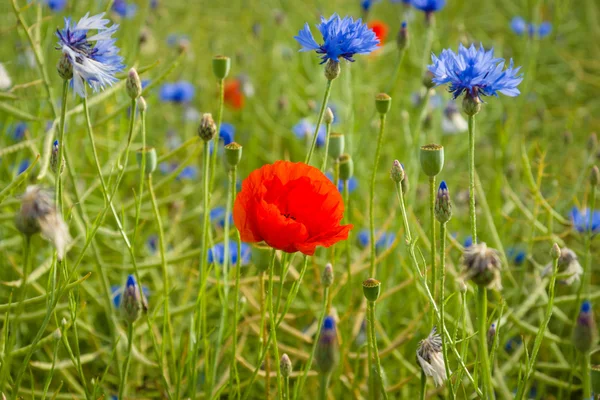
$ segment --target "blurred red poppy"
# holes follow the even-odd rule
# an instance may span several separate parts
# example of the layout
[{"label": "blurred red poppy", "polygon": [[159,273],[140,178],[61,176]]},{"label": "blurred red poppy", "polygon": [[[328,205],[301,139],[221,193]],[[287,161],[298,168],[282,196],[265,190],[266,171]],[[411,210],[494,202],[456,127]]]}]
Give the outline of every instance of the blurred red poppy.
[{"label": "blurred red poppy", "polygon": [[340,225],[344,210],[343,200],[335,185],[317,168],[301,163],[293,163],[284,160],[264,166],[254,171],[243,181],[242,188],[235,201],[233,213],[234,222],[241,235],[242,242],[266,242],[270,247],[290,253],[299,251],[307,255],[313,255],[317,246],[328,247],[346,238],[353,225]]},{"label": "blurred red poppy", "polygon": [[239,109],[243,108],[245,100],[244,95],[241,89],[241,82],[236,79],[235,80],[227,81],[224,88],[224,102],[231,107],[235,109]]},{"label": "blurred red poppy", "polygon": [[386,23],[382,21],[376,20],[374,20],[368,23],[368,27],[373,30],[373,31],[379,40],[379,42],[380,42],[378,46],[382,46],[384,43],[387,37],[389,29]]}]

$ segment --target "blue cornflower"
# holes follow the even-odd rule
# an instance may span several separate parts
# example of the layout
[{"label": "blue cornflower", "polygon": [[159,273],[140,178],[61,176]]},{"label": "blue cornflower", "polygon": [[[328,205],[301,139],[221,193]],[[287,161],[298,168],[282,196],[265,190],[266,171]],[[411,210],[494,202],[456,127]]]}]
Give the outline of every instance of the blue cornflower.
[{"label": "blue cornflower", "polygon": [[[118,81],[114,74],[123,70],[123,58],[118,54],[119,50],[115,45],[115,39],[111,37],[117,31],[118,25],[106,26],[110,21],[106,19],[102,19],[103,13],[90,17],[88,12],[77,24],[73,24],[70,18],[65,18],[65,29],[57,30],[56,34],[59,39],[57,49],[61,50],[72,66],[73,70],[72,84],[76,93],[83,97],[85,96],[85,81],[89,84],[95,92],[113,84]],[[89,30],[97,30],[96,34],[88,37]]]},{"label": "blue cornflower", "polygon": [[7,133],[11,136],[13,140],[18,141],[22,140],[25,136],[26,132],[28,131],[28,127],[27,123],[23,122],[20,122],[15,125],[10,127],[7,131]]},{"label": "blue cornflower", "polygon": [[[229,144],[233,142],[234,140],[235,127],[229,123],[222,123],[220,127],[219,136],[219,142],[224,146]],[[212,154],[214,146],[214,141],[210,141],[210,153]]]},{"label": "blue cornflower", "polygon": [[[214,207],[216,208],[211,209],[209,214],[210,222],[211,222],[222,228],[224,228],[225,224],[226,212],[225,207],[220,206]],[[233,225],[233,216],[230,212],[230,219],[229,217],[230,226]]]},{"label": "blue cornflower", "polygon": [[187,43],[189,42],[189,38],[187,35],[183,34],[170,34],[167,38],[167,44],[172,47],[175,46],[181,45],[183,43]]},{"label": "blue cornflower", "polygon": [[17,171],[17,175],[18,175],[24,172],[30,165],[30,160],[28,159],[26,159],[22,161],[21,162],[18,166]]},{"label": "blue cornflower", "polygon": [[152,254],[156,253],[156,252],[158,249],[158,240],[159,240],[157,235],[153,234],[148,237],[146,242],[149,252]]},{"label": "blue cornflower", "polygon": [[[348,189],[349,193],[353,192],[357,189],[358,185],[357,179],[353,176],[348,181]],[[343,193],[343,180],[339,179],[338,178],[338,182],[337,186],[339,191]],[[331,173],[327,172],[325,175],[333,182],[333,177]]]},{"label": "blue cornflower", "polygon": [[137,5],[133,3],[129,3],[124,0],[114,0],[112,7],[112,10],[120,16],[120,17],[130,19],[136,14],[137,10]]},{"label": "blue cornflower", "polygon": [[510,23],[510,26],[514,33],[518,34],[516,35],[521,35],[525,32],[527,28],[527,24],[525,20],[521,17],[517,16],[512,19]]},{"label": "blue cornflower", "polygon": [[532,23],[527,23],[522,17],[518,16],[511,19],[510,26],[514,33],[520,36],[526,33],[531,37],[536,37],[543,38],[547,36],[551,33],[552,29],[552,24],[549,22],[543,22],[538,26]]},{"label": "blue cornflower", "polygon": [[590,223],[590,210],[587,208],[585,208],[582,213],[577,207],[573,207],[570,214],[570,217],[573,225],[576,230],[581,233],[590,231],[595,234],[600,230],[600,211],[596,210],[592,210],[592,215],[591,226]]},{"label": "blue cornflower", "polygon": [[411,0],[410,2],[412,6],[426,13],[436,12],[442,9],[445,5],[446,1],[444,0]]},{"label": "blue cornflower", "polygon": [[[112,286],[111,287],[111,292],[114,306],[117,308],[120,307],[123,290],[123,286],[119,285],[114,285]],[[142,291],[145,297],[149,297],[150,293],[150,291],[146,286],[142,286]],[[128,278],[128,283],[130,280],[130,278]]]},{"label": "blue cornflower", "polygon": [[[308,119],[304,118],[299,121],[292,129],[295,135],[300,139],[312,138],[316,125],[308,121]],[[326,128],[324,125],[320,125],[318,130],[316,146],[319,147],[323,146],[325,144],[326,136]]]},{"label": "blue cornflower", "polygon": [[190,102],[194,98],[195,94],[195,88],[190,82],[186,81],[180,81],[173,83],[166,83],[161,86],[159,96],[160,100],[165,102],[184,103]]},{"label": "blue cornflower", "polygon": [[373,4],[380,1],[381,0],[361,0],[361,3],[360,3],[362,10],[366,12],[369,11]]},{"label": "blue cornflower", "polygon": [[466,237],[463,243],[463,247],[466,248],[468,248],[472,246],[473,245],[473,241],[472,236],[470,236],[470,235]]},{"label": "blue cornflower", "polygon": [[46,5],[50,8],[50,10],[54,12],[58,12],[62,11],[66,7],[67,1],[65,0],[45,0]]},{"label": "blue cornflower", "polygon": [[[225,258],[224,249],[224,243],[218,243],[208,250],[208,263],[214,263],[223,264]],[[251,253],[251,247],[246,243],[241,243],[241,265],[244,266],[250,263]],[[238,250],[237,243],[233,242],[230,242],[229,247],[230,258],[229,261],[231,265],[236,265],[238,258]]]},{"label": "blue cornflower", "polygon": [[340,57],[352,62],[354,54],[367,54],[375,50],[379,42],[374,32],[363,23],[361,19],[355,20],[351,17],[344,17],[342,20],[337,14],[333,14],[328,20],[321,16],[321,23],[316,25],[323,37],[323,45],[317,44],[310,30],[308,23],[305,23],[304,28],[294,37],[302,47],[299,51],[310,51],[315,50],[318,54],[322,54],[322,64],[329,60],[339,62]]},{"label": "blue cornflower", "polygon": [[193,180],[197,178],[198,174],[197,168],[193,166],[187,166],[182,169],[177,178],[177,180]]},{"label": "blue cornflower", "polygon": [[[376,244],[376,250],[379,251],[389,248],[392,245],[396,238],[396,234],[389,232],[384,232],[380,234],[380,232],[375,232]],[[358,240],[361,247],[367,247],[370,243],[370,231],[366,229],[359,231]]]},{"label": "blue cornflower", "polygon": [[505,62],[502,58],[493,58],[493,48],[486,52],[481,44],[478,50],[473,44],[467,49],[461,43],[457,54],[449,49],[443,50],[439,58],[432,53],[432,60],[433,64],[428,66],[428,70],[434,75],[433,81],[437,86],[449,83],[454,100],[464,92],[471,97],[480,99],[481,95],[487,96],[491,95],[497,96],[499,92],[511,97],[517,96],[520,92],[517,87],[524,77],[518,74],[520,67],[514,68],[512,58],[510,62],[509,67],[503,70]]},{"label": "blue cornflower", "polygon": [[526,259],[526,252],[517,248],[510,248],[507,250],[507,254],[508,258],[512,260],[515,265],[521,265]]},{"label": "blue cornflower", "polygon": [[514,336],[507,341],[504,347],[505,351],[509,354],[512,354],[516,350],[522,345],[522,338],[519,336]]}]

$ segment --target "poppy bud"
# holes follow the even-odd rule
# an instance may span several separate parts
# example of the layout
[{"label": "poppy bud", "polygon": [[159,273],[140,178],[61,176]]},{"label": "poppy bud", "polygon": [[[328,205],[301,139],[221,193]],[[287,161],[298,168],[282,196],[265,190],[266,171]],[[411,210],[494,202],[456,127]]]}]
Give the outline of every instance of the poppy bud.
[{"label": "poppy bud", "polygon": [[286,353],[284,353],[281,358],[280,362],[280,366],[281,374],[284,378],[286,378],[290,376],[292,372],[292,365],[291,361],[289,357]]},{"label": "poppy bud", "polygon": [[221,80],[225,79],[228,75],[230,70],[231,62],[230,58],[222,55],[218,55],[213,58],[212,63],[213,72],[217,79]]},{"label": "poppy bud", "polygon": [[452,215],[452,204],[450,200],[449,193],[446,183],[442,181],[439,186],[439,187],[435,201],[435,205],[434,214],[436,219],[441,223],[446,223],[451,219]]},{"label": "poppy bud", "polygon": [[426,71],[422,79],[422,84],[424,85],[427,90],[432,89],[435,85],[435,83],[433,81],[434,76],[432,72],[428,71]]},{"label": "poppy bud", "polygon": [[397,183],[398,183],[402,182],[405,176],[404,169],[402,165],[398,160],[394,160],[392,167],[390,171],[390,176],[393,181]]},{"label": "poppy bud", "polygon": [[464,249],[462,262],[464,268],[462,274],[462,279],[470,279],[480,286],[492,289],[493,288],[500,290],[502,286],[500,273],[501,267],[501,262],[498,253],[495,249],[489,248],[483,242],[478,244],[474,244]]},{"label": "poppy bud", "polygon": [[251,258],[256,266],[259,272],[267,271],[270,265],[271,249],[270,247],[264,244],[259,243],[252,246],[251,254]]},{"label": "poppy bud", "polygon": [[57,64],[57,70],[60,77],[64,80],[68,80],[72,79],[73,75],[73,67],[71,63],[70,59],[67,55],[63,53]]},{"label": "poppy bud", "polygon": [[129,70],[128,76],[126,80],[126,91],[128,95],[131,99],[136,99],[141,95],[142,91],[142,85],[138,74],[134,67]]},{"label": "poppy bud", "polygon": [[145,298],[141,292],[140,288],[133,275],[129,275],[124,289],[123,290],[121,301],[121,311],[125,320],[131,324],[135,322],[143,312],[147,311],[147,306]]},{"label": "poppy bud", "polygon": [[582,353],[588,353],[597,342],[597,331],[593,313],[590,302],[587,300],[582,303],[576,325],[573,331],[572,341],[575,348]]},{"label": "poppy bud", "polygon": [[199,128],[198,129],[198,133],[201,139],[207,142],[213,139],[217,133],[217,129],[214,121],[210,113],[205,113],[202,117]]},{"label": "poppy bud", "polygon": [[147,109],[147,104],[144,97],[140,96],[138,99],[138,108],[141,112],[145,112]]},{"label": "poppy bud", "polygon": [[341,157],[344,151],[345,143],[345,138],[343,134],[337,133],[332,133],[329,140],[329,145],[328,150],[329,156],[333,158],[333,159],[337,159]]},{"label": "poppy bud", "polygon": [[350,155],[346,154],[342,154],[339,158],[339,176],[341,180],[346,181],[353,177],[353,161]]},{"label": "poppy bud", "polygon": [[391,102],[392,100],[390,96],[384,93],[377,94],[375,100],[377,112],[380,114],[387,114],[389,111],[391,107]]},{"label": "poppy bud", "polygon": [[322,273],[321,282],[322,280],[322,285],[327,288],[331,286],[333,282],[334,278],[333,268],[331,263],[327,263]]},{"label": "poppy bud", "polygon": [[330,107],[327,107],[327,108],[324,114],[323,120],[325,124],[329,125],[333,123],[334,121],[334,115]]},{"label": "poppy bud", "polygon": [[[50,158],[50,165],[52,170],[56,175],[59,164],[58,158],[60,149],[59,147],[60,145],[58,140],[55,140],[53,144],[52,150]],[[64,156],[63,159],[63,163],[61,164],[61,168],[60,172],[62,175],[62,173],[64,169]]]},{"label": "poppy bud", "polygon": [[338,345],[335,321],[332,316],[325,317],[315,353],[315,363],[318,370],[324,374],[330,374],[336,367],[339,362],[339,345]]},{"label": "poppy bud", "polygon": [[331,59],[329,59],[326,64],[324,73],[326,78],[330,81],[336,79],[339,75],[341,71],[341,67],[339,62]]},{"label": "poppy bud", "polygon": [[370,302],[375,302],[379,298],[381,282],[373,278],[368,278],[367,280],[363,281],[362,285],[363,289],[363,293],[366,299]]},{"label": "poppy bud", "polygon": [[597,166],[594,165],[591,170],[590,179],[590,184],[593,186],[597,186],[600,181],[600,172]]},{"label": "poppy bud", "polygon": [[136,154],[136,159],[140,168],[142,167],[142,163],[145,157],[145,166],[144,171],[146,175],[150,175],[155,171],[157,164],[157,156],[156,151],[154,147],[146,147],[138,150]]},{"label": "poppy bud", "polygon": [[440,173],[443,168],[444,162],[444,150],[443,146],[435,144],[428,144],[430,145],[421,146],[420,151],[420,158],[421,166],[426,175],[430,177],[434,177]]},{"label": "poppy bud", "polygon": [[225,159],[228,166],[232,168],[237,166],[241,160],[242,154],[242,146],[235,142],[232,142],[224,146],[225,152]]},{"label": "poppy bud", "polygon": [[407,27],[407,22],[403,21],[401,25],[401,29],[398,33],[396,40],[398,49],[402,51],[408,48],[410,42],[409,37],[409,33]]},{"label": "poppy bud", "polygon": [[473,116],[479,113],[481,109],[481,101],[477,95],[474,96],[467,93],[464,97],[462,103],[463,111],[466,115]]}]

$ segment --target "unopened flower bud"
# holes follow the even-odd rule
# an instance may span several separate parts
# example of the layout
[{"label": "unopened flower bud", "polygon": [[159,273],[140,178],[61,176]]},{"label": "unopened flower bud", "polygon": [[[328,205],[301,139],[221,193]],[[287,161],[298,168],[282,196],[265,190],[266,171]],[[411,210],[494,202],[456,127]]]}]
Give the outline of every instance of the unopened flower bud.
[{"label": "unopened flower bud", "polygon": [[146,147],[138,150],[136,154],[136,159],[141,169],[143,161],[145,163],[144,172],[145,175],[150,175],[155,171],[157,164],[157,156],[156,151],[154,147]]},{"label": "unopened flower bud", "polygon": [[53,143],[52,150],[50,158],[50,163],[51,169],[56,175],[59,165],[60,165],[60,173],[61,175],[64,169],[64,156],[63,158],[63,162],[61,163],[58,161],[60,149],[60,144],[58,140],[55,140]]},{"label": "unopened flower bud", "polygon": [[72,79],[73,75],[73,67],[70,59],[68,55],[64,53],[63,53],[57,64],[57,70],[60,77],[64,80],[68,80]]},{"label": "unopened flower bud", "polygon": [[131,324],[135,322],[143,312],[147,312],[147,304],[144,296],[134,276],[133,275],[129,275],[125,286],[123,290],[121,301],[121,311],[125,320]]},{"label": "unopened flower bud", "polygon": [[481,101],[477,95],[471,95],[467,93],[463,98],[462,107],[465,114],[469,116],[473,116],[479,113],[481,109]]},{"label": "unopened flower bud", "polygon": [[583,353],[588,353],[593,348],[597,341],[597,331],[594,317],[590,302],[587,300],[582,303],[576,325],[573,331],[572,339],[574,347],[579,351]]},{"label": "unopened flower bud", "polygon": [[438,222],[442,223],[446,223],[451,219],[452,215],[452,204],[450,198],[448,189],[445,181],[442,181],[439,186],[435,203],[434,215]]},{"label": "unopened flower bud", "polygon": [[342,154],[339,158],[339,176],[341,180],[346,181],[351,179],[353,175],[353,161],[350,155],[346,154]]},{"label": "unopened flower bud", "polygon": [[291,361],[289,357],[286,353],[284,353],[281,358],[280,362],[280,366],[281,374],[283,378],[286,378],[290,376],[292,372],[292,365]]},{"label": "unopened flower bud", "polygon": [[318,370],[324,374],[330,374],[337,366],[339,362],[339,346],[337,338],[335,319],[331,316],[327,316],[324,320],[317,346],[315,354],[315,363]]},{"label": "unopened flower bud", "polygon": [[397,183],[401,183],[404,179],[405,178],[405,174],[404,169],[402,165],[398,160],[394,160],[392,167],[390,171],[390,176],[393,181]]},{"label": "unopened flower bud", "polygon": [[331,263],[327,263],[322,273],[321,282],[322,280],[322,284],[325,288],[330,287],[333,283],[334,277],[333,268]]},{"label": "unopened flower bud", "polygon": [[333,123],[334,121],[334,115],[330,107],[327,107],[324,114],[323,120],[325,124],[329,125]]},{"label": "unopened flower bud", "polygon": [[341,71],[341,69],[340,62],[329,59],[326,64],[324,73],[326,78],[330,81],[336,79],[339,75]]},{"label": "unopened flower bud", "polygon": [[333,133],[330,135],[328,151],[329,156],[333,158],[333,159],[337,159],[341,157],[344,151],[345,143],[345,138],[343,134],[337,133]]},{"label": "unopened flower bud", "polygon": [[217,129],[214,121],[210,113],[206,113],[202,115],[202,116],[199,128],[198,129],[198,133],[201,139],[207,142],[213,139],[217,133]]},{"label": "unopened flower bud", "polygon": [[421,146],[420,151],[420,160],[421,166],[425,174],[430,177],[434,177],[442,171],[444,163],[444,150],[443,146],[435,144],[428,144],[430,145]]},{"label": "unopened flower bud", "polygon": [[144,97],[142,96],[141,95],[138,99],[138,108],[140,111],[141,112],[145,112],[147,109],[147,103]]},{"label": "unopened flower bud", "polygon": [[400,29],[396,38],[397,46],[400,51],[402,51],[408,48],[410,43],[410,39],[409,34],[407,27],[407,22],[403,21],[401,25],[401,29]]},{"label": "unopened flower bud", "polygon": [[381,94],[377,94],[375,100],[377,112],[380,114],[387,114],[391,108],[391,104],[392,98],[388,95],[384,93],[379,93]]},{"label": "unopened flower bud", "polygon": [[600,172],[597,166],[594,165],[591,170],[590,179],[590,184],[593,186],[598,186],[598,184],[600,181]]},{"label": "unopened flower bud", "polygon": [[57,341],[61,340],[62,336],[62,331],[58,327],[53,333],[53,338],[56,342]]},{"label": "unopened flower bud", "polygon": [[430,71],[426,71],[422,79],[422,83],[427,90],[432,89],[435,85],[435,83],[433,81],[434,76],[432,72]]},{"label": "unopened flower bud", "polygon": [[241,160],[243,147],[236,142],[232,142],[224,146],[225,155],[225,159],[228,167],[232,168],[237,166]]},{"label": "unopened flower bud", "polygon": [[367,280],[363,281],[362,285],[363,289],[363,293],[366,299],[371,302],[375,302],[379,298],[381,287],[381,282],[373,278],[368,278]]},{"label": "unopened flower bud", "polygon": [[492,323],[489,328],[487,334],[487,338],[488,350],[491,350],[493,344],[494,338],[496,334],[496,324],[494,323]]},{"label": "unopened flower bud", "polygon": [[401,187],[402,191],[404,194],[408,193],[410,186],[408,175],[405,170],[403,164],[401,164],[402,168],[404,172],[404,177],[402,181],[401,182]]},{"label": "unopened flower bud", "polygon": [[131,99],[136,99],[141,95],[142,91],[142,86],[141,81],[137,72],[134,68],[130,68],[126,81],[126,91],[128,95]]},{"label": "unopened flower bud", "polygon": [[552,258],[555,259],[559,259],[561,255],[561,250],[557,243],[554,243],[551,249],[551,251],[550,253]]},{"label": "unopened flower bud", "polygon": [[213,72],[215,76],[218,80],[224,80],[228,75],[230,70],[231,62],[230,58],[222,55],[218,55],[213,58],[212,62]]}]

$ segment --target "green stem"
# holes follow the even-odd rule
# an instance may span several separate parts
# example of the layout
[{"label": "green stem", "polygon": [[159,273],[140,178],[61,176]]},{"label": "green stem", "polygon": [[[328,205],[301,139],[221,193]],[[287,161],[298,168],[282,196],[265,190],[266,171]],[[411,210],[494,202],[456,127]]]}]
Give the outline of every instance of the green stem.
[{"label": "green stem", "polygon": [[477,291],[478,315],[478,327],[479,345],[478,350],[481,366],[482,387],[482,391],[485,395],[487,399],[494,399],[494,393],[492,383],[487,342],[487,333],[488,329],[487,324],[487,289],[479,285]]},{"label": "green stem", "polygon": [[[331,131],[331,123],[326,123],[326,133],[325,148],[323,160],[321,168],[321,171],[324,172],[326,171],[328,157],[329,157],[328,153],[329,149],[329,143]],[[334,179],[334,183],[337,187],[337,180]]]},{"label": "green stem", "polygon": [[125,391],[127,380],[130,363],[133,344],[133,323],[128,323],[127,335],[128,343],[127,352],[125,357],[123,370],[121,379],[119,387],[119,399],[125,399],[124,394],[125,396]]},{"label": "green stem", "polygon": [[289,380],[289,376],[286,376],[284,380],[284,399],[289,400],[290,398]]},{"label": "green stem", "polygon": [[[446,277],[445,264],[446,242],[446,223],[440,223],[440,270],[441,274],[440,291],[440,320],[441,332],[445,332],[445,281]],[[442,341],[442,351],[444,359],[445,369],[448,382],[448,387],[450,391],[450,398],[454,400],[455,396],[453,385],[452,386],[450,379],[450,371],[447,347],[448,346],[446,338],[444,334],[441,335]]]},{"label": "green stem", "polygon": [[[375,377],[379,386],[380,386],[382,396],[386,400],[388,399],[387,390],[386,392],[383,377],[383,372],[379,355],[375,327],[375,302],[369,301],[368,300],[367,307],[368,305],[369,323],[371,333],[370,337],[375,361],[375,366],[377,375]],[[372,373],[372,370],[369,372]]]},{"label": "green stem", "polygon": [[329,293],[329,287],[324,287],[323,292],[323,298],[321,314],[319,317],[317,329],[316,334],[315,334],[311,351],[309,354],[309,359],[305,365],[303,373],[298,383],[296,384],[294,400],[296,400],[302,391],[314,358],[318,344],[321,333],[323,322],[326,316],[327,312],[327,301]]},{"label": "green stem", "polygon": [[[436,251],[436,230],[435,207],[436,190],[435,187],[436,182],[435,175],[429,178],[430,202],[429,201],[430,220],[430,231],[431,253],[431,283],[430,283],[432,290],[434,299],[437,301],[437,291],[436,287],[437,283]],[[431,327],[432,329],[435,324],[435,319],[432,314]]]},{"label": "green stem", "polygon": [[590,371],[590,367],[591,357],[589,352],[587,352],[581,356],[581,368],[583,392],[583,398],[587,400],[592,398],[591,382]]},{"label": "green stem", "polygon": [[273,344],[275,363],[277,386],[277,398],[281,397],[282,391],[281,382],[280,359],[277,339],[276,334],[276,318],[277,316],[274,309],[273,297],[274,271],[274,263],[276,255],[276,250],[272,249],[272,255],[271,264],[269,270],[269,283],[268,298],[269,308],[270,332],[273,337]]},{"label": "green stem", "polygon": [[214,186],[214,178],[216,170],[216,166],[218,155],[218,149],[220,141],[220,131],[222,123],[222,119],[224,104],[224,81],[222,78],[219,82],[219,105],[217,119],[216,124],[217,132],[216,136],[214,140],[213,152],[211,156],[210,184],[210,194]]},{"label": "green stem", "polygon": [[310,164],[311,159],[315,148],[318,136],[319,127],[320,127],[329,98],[332,84],[333,80],[328,80],[327,83],[323,101],[321,107],[316,125],[315,130],[310,148],[305,159],[305,164]]},{"label": "green stem", "polygon": [[[233,333],[232,346],[232,357],[230,375],[230,393],[233,393],[233,383],[235,379],[235,386],[236,399],[240,397],[240,382],[237,367],[237,348],[238,332],[237,332],[239,316],[239,297],[240,287],[241,265],[241,237],[239,232],[236,228],[236,234],[238,254],[238,261],[236,265],[235,274],[234,305]],[[235,199],[236,195],[236,188],[237,166],[234,166],[229,175],[229,188],[232,198]],[[228,216],[226,216],[226,221],[228,220]]]},{"label": "green stem", "polygon": [[326,400],[327,398],[327,391],[331,374],[329,373],[327,374],[321,374],[321,381],[319,389],[319,400]]},{"label": "green stem", "polygon": [[376,176],[380,155],[385,126],[386,114],[380,114],[380,127],[378,137],[373,169],[371,177],[370,188],[369,208],[370,222],[370,259],[369,276],[374,278],[375,274],[376,248],[375,235],[375,222],[374,207],[375,185]]},{"label": "green stem", "polygon": [[[261,354],[263,354],[267,357],[264,361],[265,377],[265,396],[266,400],[269,400],[270,396],[270,368],[269,347],[270,343],[267,339],[266,316],[266,300],[265,277],[265,271],[261,271],[259,274],[260,309],[260,327],[261,349]],[[262,361],[256,365],[262,364],[263,360]]]},{"label": "green stem", "polygon": [[209,211],[210,149],[210,141],[204,141],[203,146],[203,160],[204,164],[203,179],[203,210],[202,233],[200,252],[200,264],[199,291],[196,306],[196,342],[191,359],[191,383],[189,387],[191,399],[196,399],[196,383],[197,375],[195,371],[200,347],[200,338],[202,337],[204,345],[205,357],[204,363],[207,381],[211,379],[208,377],[209,361],[208,330],[207,326],[206,309],[207,255],[207,246],[210,209]]},{"label": "green stem", "polygon": [[398,86],[400,75],[401,66],[406,52],[405,49],[399,51],[393,75],[391,80],[389,81],[393,83],[388,88],[386,93],[389,93],[390,97],[394,98],[396,90]]},{"label": "green stem", "polygon": [[63,159],[63,155],[65,143],[64,142],[65,126],[67,102],[69,85],[69,81],[64,79],[63,84],[61,112],[59,127],[59,145],[56,172],[56,176],[55,187],[57,208],[61,215],[63,214],[63,197],[62,190],[63,192],[62,181]]},{"label": "green stem", "polygon": [[[349,296],[347,304],[352,304],[353,291],[352,288],[352,281],[351,258],[351,242],[349,237],[345,243],[346,260],[347,284]],[[345,209],[345,223],[348,223],[350,218],[349,207],[349,187],[348,180],[343,180],[343,193]]]},{"label": "green stem", "polygon": [[475,133],[475,119],[474,115],[469,115],[468,118],[469,146],[469,210],[472,240],[473,244],[477,244],[476,210],[475,207]]},{"label": "green stem", "polygon": [[420,389],[420,400],[425,400],[426,394],[427,378],[424,372],[422,370],[421,373],[421,377],[420,384],[421,382]]}]

